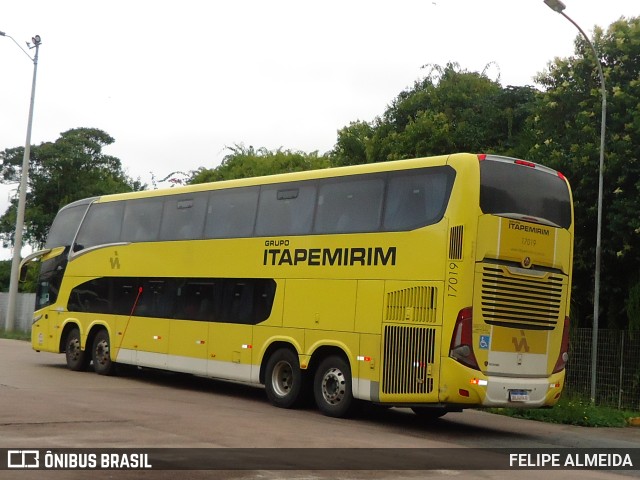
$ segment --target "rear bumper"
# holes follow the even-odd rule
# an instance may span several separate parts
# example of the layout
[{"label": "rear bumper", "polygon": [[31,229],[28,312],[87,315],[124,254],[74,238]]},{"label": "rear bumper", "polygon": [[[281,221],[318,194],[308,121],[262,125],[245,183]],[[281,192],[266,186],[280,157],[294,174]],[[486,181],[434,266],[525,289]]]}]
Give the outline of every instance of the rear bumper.
[{"label": "rear bumper", "polygon": [[525,378],[499,377],[491,376],[487,377],[486,393],[483,400],[482,405],[488,407],[498,407],[531,408],[554,405],[560,397],[564,380],[564,371],[547,378]]}]

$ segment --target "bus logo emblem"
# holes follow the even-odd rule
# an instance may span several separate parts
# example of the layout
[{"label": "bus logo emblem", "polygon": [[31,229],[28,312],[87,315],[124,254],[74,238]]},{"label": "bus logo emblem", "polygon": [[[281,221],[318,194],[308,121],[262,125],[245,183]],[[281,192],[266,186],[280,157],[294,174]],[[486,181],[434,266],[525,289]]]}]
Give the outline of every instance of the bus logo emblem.
[{"label": "bus logo emblem", "polygon": [[522,261],[521,263],[522,267],[526,268],[530,268],[532,265],[531,258],[529,257],[525,257]]},{"label": "bus logo emblem", "polygon": [[117,250],[115,253],[115,257],[110,257],[111,270],[112,269],[120,269],[120,262],[119,260]]},{"label": "bus logo emblem", "polygon": [[530,349],[530,347],[529,347],[526,339],[524,330],[520,330],[521,334],[520,340],[516,337],[512,337],[512,342],[514,346],[516,352],[521,352],[523,349],[525,353],[528,353]]}]

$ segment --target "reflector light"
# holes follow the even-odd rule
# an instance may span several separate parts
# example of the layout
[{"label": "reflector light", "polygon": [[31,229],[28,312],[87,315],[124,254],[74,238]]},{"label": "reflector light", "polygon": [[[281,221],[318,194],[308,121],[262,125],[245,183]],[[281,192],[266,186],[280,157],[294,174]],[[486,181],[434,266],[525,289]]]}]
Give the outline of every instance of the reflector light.
[{"label": "reflector light", "polygon": [[564,176],[561,172],[557,172],[558,177],[562,179],[562,180],[566,180],[565,174]]},{"label": "reflector light", "polygon": [[487,382],[489,381],[480,379],[474,378],[473,377],[470,381],[470,384],[474,385],[485,386],[489,383]]},{"label": "reflector light", "polygon": [[478,160],[481,161],[485,160],[487,156],[486,154],[478,154],[477,157],[478,155]]},{"label": "reflector light", "polygon": [[515,160],[515,164],[521,165],[533,168],[535,168],[535,163],[522,160]]},{"label": "reflector light", "polygon": [[248,344],[243,344],[242,347],[244,349],[251,349],[252,347],[252,345]]},{"label": "reflector light", "polygon": [[464,389],[459,389],[459,395],[465,397],[469,397],[469,391],[468,391]]}]

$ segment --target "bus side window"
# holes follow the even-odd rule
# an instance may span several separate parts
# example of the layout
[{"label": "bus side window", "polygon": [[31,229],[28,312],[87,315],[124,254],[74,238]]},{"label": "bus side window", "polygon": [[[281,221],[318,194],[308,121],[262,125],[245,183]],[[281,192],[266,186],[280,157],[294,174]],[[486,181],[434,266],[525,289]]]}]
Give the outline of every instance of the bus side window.
[{"label": "bus side window", "polygon": [[270,315],[275,295],[276,285],[275,281],[270,279],[226,279],[222,304],[222,310],[221,321],[226,323],[247,324],[256,324],[267,320]]},{"label": "bus side window", "polygon": [[252,237],[256,214],[259,191],[259,187],[247,187],[224,190],[211,191],[205,221],[205,238],[227,238]]},{"label": "bus side window", "polygon": [[385,230],[389,231],[408,230],[435,223],[439,221],[444,213],[450,191],[450,176],[436,167],[419,174],[414,173],[410,174],[394,175],[389,179],[386,197],[384,221],[383,225]]},{"label": "bus side window", "polygon": [[189,279],[177,289],[176,298],[176,310],[174,318],[179,319],[209,321],[214,320],[215,309],[214,306],[214,295],[216,288],[216,284],[213,280],[201,279]]},{"label": "bus side window", "polygon": [[160,240],[164,241],[197,239],[202,238],[207,207],[207,193],[198,193],[189,195],[169,196],[165,198],[160,233]]},{"label": "bus side window", "polygon": [[112,279],[113,309],[112,313],[118,315],[131,315],[136,301],[138,299],[139,287],[137,278],[117,277]]},{"label": "bus side window", "polygon": [[264,186],[261,188],[255,236],[296,235],[308,234],[311,230],[316,199],[316,186],[310,182],[300,182],[295,184],[285,185],[280,184]]},{"label": "bus side window", "polygon": [[81,312],[102,313],[107,314],[111,313],[112,307],[110,299],[110,278],[97,278],[84,283],[74,288],[70,294],[67,307],[69,311]]},{"label": "bus side window", "polygon": [[361,178],[344,180],[342,179],[323,182],[320,187],[318,197],[318,204],[314,229],[315,233],[323,234],[379,231],[385,183],[384,179],[380,177],[364,176]]},{"label": "bus side window", "polygon": [[171,279],[153,278],[148,279],[144,279],[142,283],[143,291],[139,299],[134,315],[147,317],[168,318],[173,317],[176,294],[175,293],[175,283]]},{"label": "bus side window", "polygon": [[276,281],[269,279],[257,279],[254,293],[254,319],[253,323],[259,323],[268,319],[271,314],[271,312],[275,296],[276,288]]},{"label": "bus side window", "polygon": [[127,201],[124,213],[121,238],[122,241],[140,242],[147,241],[158,241],[159,230],[163,207],[163,203],[162,198],[150,198],[152,199],[132,200]]}]

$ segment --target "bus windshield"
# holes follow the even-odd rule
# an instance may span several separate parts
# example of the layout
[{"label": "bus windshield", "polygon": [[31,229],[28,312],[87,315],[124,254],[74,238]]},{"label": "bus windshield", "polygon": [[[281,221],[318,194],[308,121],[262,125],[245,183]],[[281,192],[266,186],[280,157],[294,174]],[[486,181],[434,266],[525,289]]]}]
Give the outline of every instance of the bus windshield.
[{"label": "bus windshield", "polygon": [[92,199],[89,199],[89,201],[85,200],[77,202],[66,207],[60,210],[56,216],[47,237],[46,248],[53,248],[61,246],[70,246],[76,234],[85,213]]},{"label": "bus windshield", "polygon": [[484,213],[506,216],[511,215],[533,217],[563,228],[569,228],[571,224],[571,203],[569,191],[566,182],[559,176],[548,170],[526,165],[520,165],[512,161],[493,160],[489,158],[480,162],[481,185],[480,198],[480,207]]}]

